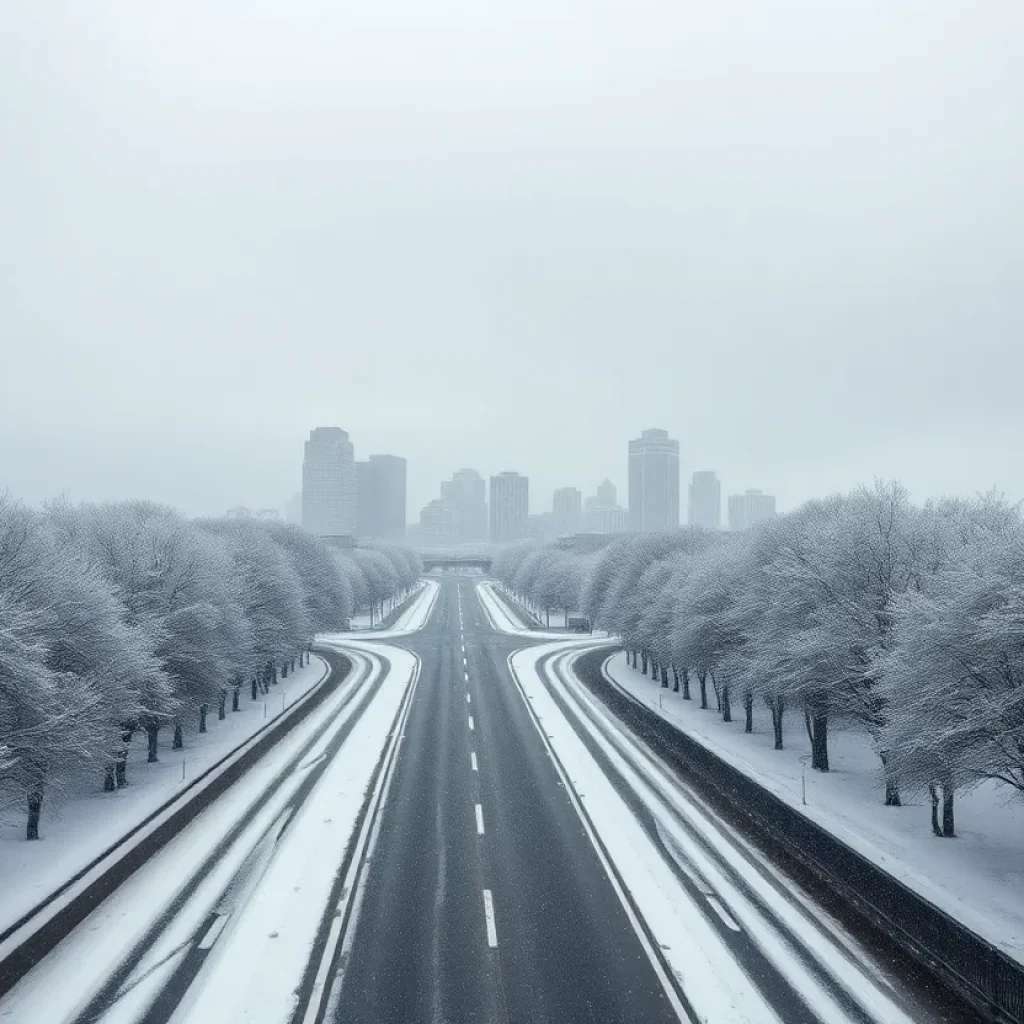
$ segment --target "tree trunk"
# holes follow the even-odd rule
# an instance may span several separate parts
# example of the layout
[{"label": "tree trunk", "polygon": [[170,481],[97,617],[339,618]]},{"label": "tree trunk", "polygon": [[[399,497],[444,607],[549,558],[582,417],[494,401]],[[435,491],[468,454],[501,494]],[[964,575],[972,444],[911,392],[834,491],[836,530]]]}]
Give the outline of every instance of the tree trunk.
[{"label": "tree trunk", "polygon": [[108,762],[105,768],[104,776],[103,791],[108,792],[115,791],[116,787],[115,762]]},{"label": "tree trunk", "polygon": [[284,661],[282,665],[281,674],[281,679],[287,678],[289,668],[288,661]]},{"label": "tree trunk", "polygon": [[752,733],[752,719],[753,697],[752,691],[747,690],[744,695],[745,723],[745,733]]},{"label": "tree trunk", "polygon": [[722,703],[721,692],[714,672],[710,672],[710,676],[716,699],[717,711],[722,712]]},{"label": "tree trunk", "polygon": [[641,657],[642,671],[646,676],[648,668],[648,657],[646,651],[641,651]]},{"label": "tree trunk", "polygon": [[546,628],[550,628],[550,608],[546,607],[545,606]]},{"label": "tree trunk", "polygon": [[891,763],[889,752],[883,752],[879,754],[883,767],[885,786],[884,806],[902,806],[898,777]]},{"label": "tree trunk", "polygon": [[700,705],[701,709],[708,709],[706,679],[706,672],[702,671],[698,671],[698,679],[700,687],[701,701]]},{"label": "tree trunk", "polygon": [[159,725],[147,725],[146,729],[148,741],[148,754],[147,759],[148,763],[153,763],[158,762],[158,758],[157,754],[158,748]]},{"label": "tree trunk", "polygon": [[257,698],[257,680],[255,676],[251,679],[251,698],[254,702]]},{"label": "tree trunk", "polygon": [[829,771],[829,764],[827,740],[828,736],[827,728],[828,724],[827,714],[805,712],[805,722],[811,742],[812,752],[811,768],[822,771]]},{"label": "tree trunk", "polygon": [[232,711],[235,712],[239,711],[239,703],[240,687],[236,686],[233,690],[232,699]]},{"label": "tree trunk", "polygon": [[691,698],[689,670],[684,667],[682,671],[682,681],[683,687],[682,692],[684,700],[690,700]]},{"label": "tree trunk", "polygon": [[220,698],[218,710],[218,720],[224,720],[226,716],[226,705],[227,691],[223,687],[220,694]]},{"label": "tree trunk", "polygon": [[43,799],[43,794],[41,790],[35,790],[27,796],[28,813],[26,833],[26,839],[30,841],[39,839],[39,824]]},{"label": "tree trunk", "polygon": [[199,733],[207,733],[207,721],[208,707],[206,704],[202,704],[199,709]]},{"label": "tree trunk", "polygon": [[680,689],[680,684],[678,668],[674,665],[672,666],[673,676],[673,692],[679,693]]},{"label": "tree trunk", "polygon": [[128,752],[134,729],[129,728],[122,731],[122,738],[123,744],[115,759],[115,778],[117,789],[123,788],[127,785],[126,778],[126,771]]},{"label": "tree trunk", "polygon": [[183,737],[181,723],[175,722],[172,745],[172,749],[178,750],[183,748]]},{"label": "tree trunk", "polygon": [[723,722],[732,722],[731,711],[730,688],[728,682],[720,688],[720,701],[719,701],[723,716]]},{"label": "tree trunk", "polygon": [[780,750],[784,749],[783,736],[783,723],[784,703],[781,698],[775,697],[768,703],[771,711],[774,737],[774,750]]},{"label": "tree trunk", "polygon": [[666,666],[662,665],[661,668],[661,684],[662,688],[667,688],[669,680],[668,679],[668,670]]},{"label": "tree trunk", "polygon": [[939,799],[937,787],[934,783],[929,783],[929,792],[931,803],[931,824],[934,835],[941,838],[943,834],[938,815]]},{"label": "tree trunk", "polygon": [[270,683],[277,686],[278,680],[278,675],[276,663],[275,663],[270,666]]},{"label": "tree trunk", "polygon": [[942,836],[945,838],[951,838],[955,837],[954,816],[954,799],[955,787],[951,782],[945,782],[942,787]]}]

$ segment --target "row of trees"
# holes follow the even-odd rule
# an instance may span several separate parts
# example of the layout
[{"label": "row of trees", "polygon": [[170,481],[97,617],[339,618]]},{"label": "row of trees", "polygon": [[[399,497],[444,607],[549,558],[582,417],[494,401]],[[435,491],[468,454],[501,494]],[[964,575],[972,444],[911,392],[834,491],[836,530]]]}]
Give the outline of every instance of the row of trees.
[{"label": "row of trees", "polygon": [[238,707],[243,690],[255,699],[301,662],[315,634],[344,627],[356,609],[377,609],[409,590],[421,573],[419,557],[403,549],[384,546],[337,551],[293,524],[232,519],[188,520],[169,508],[142,501],[77,506],[60,501],[38,511],[0,495],[0,784],[5,800],[27,801],[27,839],[37,838],[44,798],[89,771],[110,791],[126,784],[129,747],[137,731],[147,735],[149,761],[156,761],[160,730],[171,727],[174,747],[180,747],[186,722],[205,732],[211,708],[221,720]]},{"label": "row of trees", "polygon": [[810,740],[814,769],[829,771],[829,727],[837,721],[867,730],[877,754],[885,804],[898,805],[907,790],[930,793],[934,832],[953,836],[955,792],[991,779],[1024,793],[1024,530],[1019,509],[994,494],[972,500],[946,499],[915,505],[897,482],[818,500],[743,533],[713,533],[691,528],[660,534],[621,536],[595,554],[575,554],[566,547],[521,545],[507,549],[495,560],[494,572],[510,591],[541,607],[552,604],[580,611],[621,640],[633,664],[707,709],[710,699],[727,722],[740,707],[749,733],[757,700],[770,708],[776,750],[784,746],[783,723],[787,714],[801,715]]}]

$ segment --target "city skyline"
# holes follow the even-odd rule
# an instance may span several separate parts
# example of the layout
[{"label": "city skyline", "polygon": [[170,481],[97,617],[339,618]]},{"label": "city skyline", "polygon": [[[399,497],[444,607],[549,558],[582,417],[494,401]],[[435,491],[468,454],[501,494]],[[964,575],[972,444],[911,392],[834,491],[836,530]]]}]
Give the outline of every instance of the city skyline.
[{"label": "city skyline", "polygon": [[[318,444],[341,444],[344,455],[340,464],[347,483],[337,485],[345,495],[331,499],[350,508],[354,486],[354,517],[348,536],[366,539],[401,541],[409,529],[420,544],[463,543],[489,539],[543,539],[575,533],[648,532],[694,524],[709,529],[742,529],[776,511],[776,497],[752,488],[728,497],[727,521],[722,520],[721,482],[714,470],[695,470],[687,487],[686,516],[681,513],[680,444],[662,428],[646,428],[627,444],[630,506],[618,505],[616,485],[606,476],[589,496],[573,484],[556,487],[547,503],[532,489],[537,503],[530,504],[529,475],[506,470],[490,477],[490,486],[476,469],[462,468],[440,483],[438,494],[421,507],[418,518],[409,511],[406,493],[407,460],[399,456],[373,453],[365,460],[355,460],[355,446],[347,432],[336,427],[318,427],[309,432],[303,463],[303,493],[312,478],[314,488],[324,489],[326,476],[309,454]],[[307,511],[302,492],[268,513],[301,522],[320,534],[341,535],[340,519],[332,527],[317,525],[324,516],[323,497]],[[518,483],[515,494],[516,513],[510,513],[506,494],[495,512],[492,489],[515,479]],[[228,514],[252,515],[248,506],[236,506]]]}]

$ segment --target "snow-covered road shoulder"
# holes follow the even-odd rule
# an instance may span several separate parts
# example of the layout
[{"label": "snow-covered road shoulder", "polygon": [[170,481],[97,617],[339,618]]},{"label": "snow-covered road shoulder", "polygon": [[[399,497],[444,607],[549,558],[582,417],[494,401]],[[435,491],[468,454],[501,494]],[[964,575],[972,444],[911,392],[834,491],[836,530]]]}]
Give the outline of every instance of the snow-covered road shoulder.
[{"label": "snow-covered road shoulder", "polygon": [[754,733],[744,734],[742,721],[725,724],[713,708],[702,710],[697,699],[688,700],[628,665],[624,651],[605,662],[606,677],[613,684],[704,747],[964,925],[1017,960],[1024,961],[1024,805],[1008,803],[1006,793],[990,783],[958,797],[958,838],[953,841],[935,839],[928,827],[928,809],[921,799],[907,799],[902,807],[883,807],[879,763],[866,734],[852,730],[833,730],[830,737],[832,772],[812,772],[804,766],[811,747],[802,722],[796,714],[789,716],[784,735],[786,750],[775,751],[770,717],[763,705],[754,706]]},{"label": "snow-covered road shoulder", "polygon": [[422,629],[429,618],[440,591],[440,585],[436,580],[424,579],[422,586],[415,599],[390,629],[381,630],[349,631],[323,634],[317,637],[317,642],[335,647],[340,647],[352,640],[384,641],[409,635]]}]

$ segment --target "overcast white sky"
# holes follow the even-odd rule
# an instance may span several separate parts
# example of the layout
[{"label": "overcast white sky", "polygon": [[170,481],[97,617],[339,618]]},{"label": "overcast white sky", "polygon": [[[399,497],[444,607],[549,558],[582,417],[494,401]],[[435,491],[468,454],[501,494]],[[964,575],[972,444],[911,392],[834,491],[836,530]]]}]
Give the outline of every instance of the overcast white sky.
[{"label": "overcast white sky", "polygon": [[68,490],[74,499],[147,496],[202,514],[241,504],[280,506],[299,486],[302,443],[311,426],[337,424],[351,432],[358,456],[391,451],[410,460],[410,519],[456,467],[527,472],[535,511],[548,505],[553,487],[573,483],[588,493],[607,474],[624,494],[627,438],[652,425],[681,439],[683,471],[716,468],[727,493],[755,486],[778,494],[781,507],[880,475],[902,477],[917,496],[999,487],[1024,498],[1024,131],[1024,4],[1017,0],[666,0],[522,0],[497,5],[476,0],[288,0],[0,1],[0,488],[34,501]]}]

